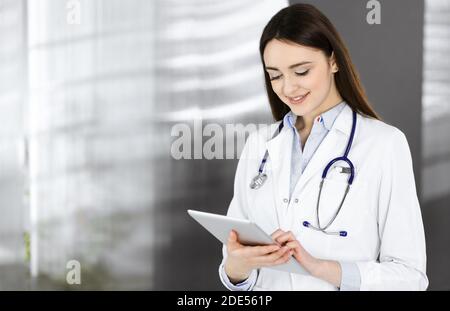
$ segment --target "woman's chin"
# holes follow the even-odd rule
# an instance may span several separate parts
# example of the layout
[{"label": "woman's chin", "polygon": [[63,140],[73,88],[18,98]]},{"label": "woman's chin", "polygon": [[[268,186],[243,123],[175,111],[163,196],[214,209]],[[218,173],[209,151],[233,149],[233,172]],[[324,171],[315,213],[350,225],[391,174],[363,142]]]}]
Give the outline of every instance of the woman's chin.
[{"label": "woman's chin", "polygon": [[298,116],[302,116],[307,115],[310,111],[312,109],[310,109],[306,106],[301,107],[297,106],[290,106],[291,110],[294,114]]}]

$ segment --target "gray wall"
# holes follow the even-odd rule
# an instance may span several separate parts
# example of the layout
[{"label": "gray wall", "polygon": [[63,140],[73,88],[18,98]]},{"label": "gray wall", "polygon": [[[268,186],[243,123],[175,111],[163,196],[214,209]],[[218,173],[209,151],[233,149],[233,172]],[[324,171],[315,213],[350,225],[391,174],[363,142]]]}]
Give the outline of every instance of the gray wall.
[{"label": "gray wall", "polygon": [[423,95],[423,120],[422,137],[423,141],[422,166],[423,181],[422,194],[422,208],[427,238],[428,268],[431,289],[450,290],[450,269],[448,265],[450,261],[450,231],[448,223],[450,216],[449,204],[450,200],[450,138],[448,134],[450,130],[450,62],[448,56],[450,52],[450,0],[430,0],[426,2],[424,36],[424,72]]}]

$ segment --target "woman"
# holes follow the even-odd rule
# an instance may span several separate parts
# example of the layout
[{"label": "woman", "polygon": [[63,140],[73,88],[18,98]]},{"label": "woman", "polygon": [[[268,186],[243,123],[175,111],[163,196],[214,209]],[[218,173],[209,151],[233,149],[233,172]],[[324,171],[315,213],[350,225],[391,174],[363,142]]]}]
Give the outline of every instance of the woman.
[{"label": "woman", "polygon": [[[224,285],[232,290],[423,290],[427,288],[425,239],[420,209],[415,186],[410,150],[405,136],[400,130],[381,121],[370,105],[343,41],[330,21],[312,5],[296,4],[283,9],[272,18],[264,29],[260,42],[260,52],[265,74],[266,88],[273,116],[277,122],[266,131],[260,130],[250,135],[243,150],[235,177],[234,196],[229,207],[227,215],[252,220],[272,236],[277,244],[265,246],[245,246],[240,243],[236,232],[232,231],[223,250],[223,261],[219,268],[219,275]],[[309,273],[304,275],[275,270],[269,267],[285,263],[293,257]],[[342,157],[327,166],[331,159]]]}]

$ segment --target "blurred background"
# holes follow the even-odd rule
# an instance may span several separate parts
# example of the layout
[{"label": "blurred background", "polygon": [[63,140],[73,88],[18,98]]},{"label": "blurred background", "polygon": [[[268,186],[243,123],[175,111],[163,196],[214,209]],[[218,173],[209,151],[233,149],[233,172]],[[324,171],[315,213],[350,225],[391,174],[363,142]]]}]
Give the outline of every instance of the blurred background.
[{"label": "blurred background", "polygon": [[[215,159],[197,158],[176,160],[171,153],[175,125],[185,124],[194,138],[192,150],[210,139],[201,132],[210,123],[225,129],[226,124],[243,124],[239,135],[248,135],[247,124],[268,124],[272,122],[269,106],[265,95],[258,43],[263,27],[278,10],[297,1],[275,0],[67,0],[0,0],[0,181],[0,290],[104,289],[121,290],[223,290],[217,270],[221,260],[221,244],[186,215],[189,208],[225,214],[232,196],[233,181],[240,149],[235,147],[235,134],[226,132],[223,146],[231,157]],[[347,44],[371,102],[384,120],[405,132],[412,152],[427,241],[429,290],[450,290],[450,226],[450,135],[450,101],[450,0],[380,0],[381,24],[369,25],[366,20],[370,1],[352,0],[303,1],[314,4],[331,19]],[[81,264],[81,285],[69,285],[66,279],[71,259]]]}]

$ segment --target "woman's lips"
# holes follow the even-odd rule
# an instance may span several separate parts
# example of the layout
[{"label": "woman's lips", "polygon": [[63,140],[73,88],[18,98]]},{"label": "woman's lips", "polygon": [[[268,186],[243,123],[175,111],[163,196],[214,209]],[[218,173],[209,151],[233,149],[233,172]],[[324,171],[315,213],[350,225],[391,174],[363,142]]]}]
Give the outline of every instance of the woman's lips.
[{"label": "woman's lips", "polygon": [[294,97],[295,98],[289,97],[288,96],[289,102],[293,105],[297,105],[303,103],[307,97],[310,93],[309,91],[308,93],[302,96]]}]

